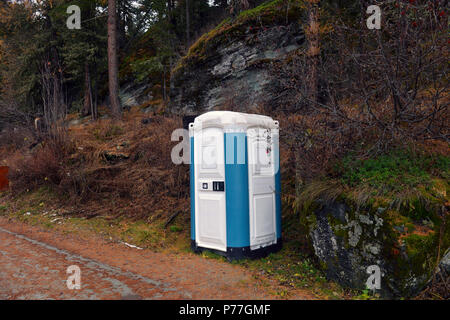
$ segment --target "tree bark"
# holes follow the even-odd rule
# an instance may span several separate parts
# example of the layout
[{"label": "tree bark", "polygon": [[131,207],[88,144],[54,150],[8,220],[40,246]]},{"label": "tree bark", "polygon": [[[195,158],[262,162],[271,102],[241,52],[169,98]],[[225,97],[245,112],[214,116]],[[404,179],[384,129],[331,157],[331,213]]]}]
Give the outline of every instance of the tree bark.
[{"label": "tree bark", "polygon": [[162,78],[163,82],[163,100],[166,101],[167,101],[166,88],[166,73],[165,66],[163,66],[163,80]]},{"label": "tree bark", "polygon": [[91,91],[90,80],[89,71],[89,67],[88,62],[85,62],[85,79],[84,98],[84,103],[83,107],[82,116],[86,116],[90,114],[92,106]]},{"label": "tree bark", "polygon": [[119,89],[118,80],[118,69],[117,46],[117,34],[116,11],[116,0],[108,0],[108,65],[109,87],[109,94],[110,98],[111,110],[113,117],[118,118],[121,116],[121,108],[119,99],[118,94]]},{"label": "tree bark", "polygon": [[117,7],[118,5],[118,12],[116,9],[117,37],[117,46],[119,50],[124,48],[126,44],[126,27],[127,11],[126,2],[122,1],[118,1]]},{"label": "tree bark", "polygon": [[[301,156],[301,152],[300,143],[298,142],[294,142],[293,153],[294,153],[295,169],[295,189],[296,199],[298,200],[302,192],[304,183],[302,175]],[[299,212],[298,202],[294,209],[294,211],[298,216]]]},{"label": "tree bark", "polygon": [[189,6],[189,0],[186,0],[186,47],[188,50],[190,43],[190,23]]},{"label": "tree bark", "polygon": [[[97,83],[95,83],[94,86],[94,91],[95,95],[93,99],[91,99],[92,101],[92,119],[94,120],[98,119],[98,105],[97,100],[98,102],[98,96]],[[92,93],[92,90],[91,91]]]},{"label": "tree bark", "polygon": [[309,62],[309,75],[308,80],[309,84],[308,93],[308,98],[310,103],[314,104],[318,102],[318,78],[319,56],[320,52],[319,31],[319,8],[320,0],[308,0],[308,14],[309,18],[308,27],[306,34],[308,42],[308,50],[307,54]]}]

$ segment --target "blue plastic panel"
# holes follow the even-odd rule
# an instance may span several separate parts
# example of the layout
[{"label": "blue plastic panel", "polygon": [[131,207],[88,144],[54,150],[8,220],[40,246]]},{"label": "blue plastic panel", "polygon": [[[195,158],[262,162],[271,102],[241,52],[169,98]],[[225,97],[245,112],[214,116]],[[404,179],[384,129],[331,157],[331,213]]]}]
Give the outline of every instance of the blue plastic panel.
[{"label": "blue plastic panel", "polygon": [[277,171],[275,175],[275,189],[276,193],[275,197],[276,203],[276,238],[279,239],[281,238],[281,234],[282,230],[281,225],[282,221],[281,220],[281,175],[279,148],[279,144],[275,144],[274,148],[275,167]]},{"label": "blue plastic panel", "polygon": [[248,175],[247,142],[246,133],[225,133],[224,137],[225,159],[225,181],[226,203],[227,239],[227,247],[232,248],[238,248],[250,246],[249,198]]},{"label": "blue plastic panel", "polygon": [[191,137],[190,140],[190,189],[191,219],[191,240],[195,240],[195,176],[194,172],[195,168],[194,163],[194,137]]}]

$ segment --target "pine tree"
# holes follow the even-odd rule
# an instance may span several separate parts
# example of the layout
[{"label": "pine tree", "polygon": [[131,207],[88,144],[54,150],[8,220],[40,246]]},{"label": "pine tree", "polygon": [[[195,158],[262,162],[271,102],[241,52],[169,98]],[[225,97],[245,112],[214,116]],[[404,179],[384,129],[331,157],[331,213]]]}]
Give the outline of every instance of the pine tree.
[{"label": "pine tree", "polygon": [[108,67],[109,93],[111,108],[111,110],[113,117],[118,118],[121,116],[121,107],[118,94],[119,89],[118,76],[118,68],[117,45],[117,38],[116,7],[116,0],[108,0]]}]

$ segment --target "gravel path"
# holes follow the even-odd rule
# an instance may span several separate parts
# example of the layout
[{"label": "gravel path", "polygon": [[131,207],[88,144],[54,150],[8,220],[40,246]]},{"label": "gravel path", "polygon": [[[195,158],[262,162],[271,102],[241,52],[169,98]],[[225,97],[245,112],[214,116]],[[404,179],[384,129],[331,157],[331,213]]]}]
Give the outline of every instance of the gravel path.
[{"label": "gravel path", "polygon": [[[274,293],[281,288],[270,279],[257,280],[249,270],[225,262],[203,258],[194,254],[182,253],[178,254],[158,253],[144,249],[131,248],[119,243],[107,242],[99,237],[82,238],[74,234],[65,235],[5,219],[0,217],[0,299],[245,299],[275,299]],[[76,265],[80,271],[80,289],[68,289],[67,280],[72,274],[67,274],[67,267]],[[290,298],[301,299],[310,299],[315,297],[307,292],[300,291]]]}]

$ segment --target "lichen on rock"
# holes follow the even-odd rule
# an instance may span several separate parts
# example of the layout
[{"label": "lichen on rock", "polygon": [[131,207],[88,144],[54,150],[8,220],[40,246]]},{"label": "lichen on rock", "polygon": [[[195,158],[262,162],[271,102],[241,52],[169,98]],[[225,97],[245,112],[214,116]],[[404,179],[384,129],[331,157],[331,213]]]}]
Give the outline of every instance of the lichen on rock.
[{"label": "lichen on rock", "polygon": [[[306,216],[302,220],[309,232],[309,237],[316,255],[328,278],[336,281],[343,286],[361,290],[366,288],[366,282],[369,276],[367,272],[369,267],[375,265],[380,268],[382,276],[380,294],[385,297],[407,297],[415,295],[427,284],[435,269],[439,243],[444,251],[449,245],[449,228],[440,228],[448,217],[446,213],[437,214],[443,207],[428,207],[429,214],[437,224],[432,228],[410,218],[394,208],[387,209],[375,203],[371,205],[359,206],[349,196],[341,195],[338,200],[330,201],[324,201],[319,198],[315,201],[319,205],[313,206],[311,210],[302,213]],[[409,226],[402,229],[397,228],[399,224]]]},{"label": "lichen on rock", "polygon": [[234,20],[228,19],[212,30],[201,37],[189,50],[187,55],[181,59],[171,73],[170,107],[173,112],[184,114],[205,112],[210,110],[225,109],[239,111],[249,111],[263,104],[270,104],[274,98],[268,89],[272,87],[277,80],[275,75],[269,72],[268,64],[284,59],[287,55],[304,46],[305,42],[305,35],[300,22],[304,7],[303,2],[298,0],[283,1],[275,0],[243,12]]}]

